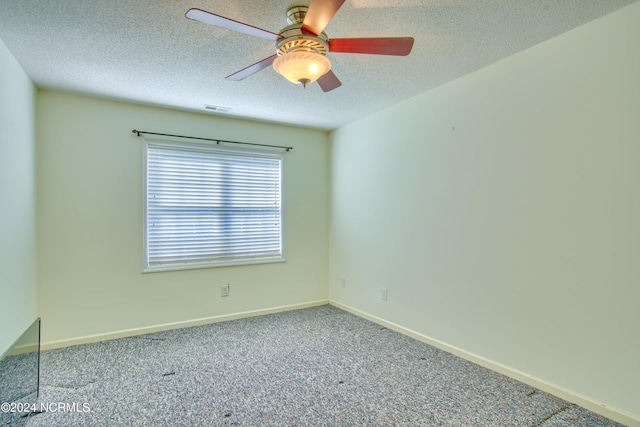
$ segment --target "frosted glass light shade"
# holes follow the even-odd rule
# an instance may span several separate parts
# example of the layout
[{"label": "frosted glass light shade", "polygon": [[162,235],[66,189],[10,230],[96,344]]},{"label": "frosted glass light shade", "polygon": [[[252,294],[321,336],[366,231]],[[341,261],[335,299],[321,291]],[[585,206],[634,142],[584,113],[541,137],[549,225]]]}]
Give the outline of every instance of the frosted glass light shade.
[{"label": "frosted glass light shade", "polygon": [[326,73],[331,69],[331,61],[325,56],[314,52],[304,51],[293,51],[280,56],[274,61],[273,66],[276,71],[293,83],[305,85],[314,82],[320,77]]}]

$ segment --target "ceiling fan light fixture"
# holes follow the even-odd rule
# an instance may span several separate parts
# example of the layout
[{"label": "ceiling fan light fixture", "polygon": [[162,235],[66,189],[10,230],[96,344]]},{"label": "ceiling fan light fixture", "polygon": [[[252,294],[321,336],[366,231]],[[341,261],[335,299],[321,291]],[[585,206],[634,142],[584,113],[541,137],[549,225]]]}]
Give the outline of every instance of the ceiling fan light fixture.
[{"label": "ceiling fan light fixture", "polygon": [[187,18],[207,24],[276,42],[276,53],[241,70],[225,77],[227,80],[238,81],[250,76],[272,65],[277,72],[293,83],[305,85],[317,81],[324,92],[328,92],[341,86],[341,82],[333,72],[331,62],[325,56],[330,52],[361,54],[405,56],[410,53],[414,42],[413,37],[331,38],[323,31],[345,0],[307,0],[308,5],[290,7],[287,13],[287,22],[291,25],[285,26],[278,34],[196,8],[189,9],[186,14]]},{"label": "ceiling fan light fixture", "polygon": [[302,51],[298,50],[289,52],[279,56],[273,63],[273,68],[288,80],[295,84],[302,84],[306,87],[307,84],[312,83],[325,74],[331,69],[331,61],[324,55],[310,51]]}]

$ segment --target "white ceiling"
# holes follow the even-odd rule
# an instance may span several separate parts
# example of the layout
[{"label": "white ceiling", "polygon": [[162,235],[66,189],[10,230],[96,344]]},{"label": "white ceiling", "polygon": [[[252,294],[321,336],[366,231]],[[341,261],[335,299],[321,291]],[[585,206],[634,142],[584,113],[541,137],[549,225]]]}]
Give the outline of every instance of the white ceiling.
[{"label": "white ceiling", "polygon": [[316,83],[306,88],[288,82],[270,67],[240,82],[226,81],[224,77],[275,53],[275,44],[262,39],[186,19],[183,14],[191,7],[198,8],[274,32],[287,25],[286,10],[293,5],[308,5],[309,0],[227,0],[0,0],[0,38],[38,87],[199,111],[206,104],[233,108],[228,115],[329,130],[472,72],[638,0],[347,0],[324,31],[331,37],[414,36],[415,42],[412,53],[406,57],[329,53],[334,72],[343,83],[338,89],[324,94]]}]

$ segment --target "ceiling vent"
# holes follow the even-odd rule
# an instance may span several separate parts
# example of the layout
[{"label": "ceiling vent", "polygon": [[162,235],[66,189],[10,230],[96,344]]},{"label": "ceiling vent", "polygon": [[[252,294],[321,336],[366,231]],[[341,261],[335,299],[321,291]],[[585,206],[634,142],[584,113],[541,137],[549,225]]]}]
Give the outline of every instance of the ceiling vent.
[{"label": "ceiling vent", "polygon": [[212,105],[208,105],[204,104],[203,109],[207,111],[224,113],[228,112],[233,109],[231,107],[227,107]]}]

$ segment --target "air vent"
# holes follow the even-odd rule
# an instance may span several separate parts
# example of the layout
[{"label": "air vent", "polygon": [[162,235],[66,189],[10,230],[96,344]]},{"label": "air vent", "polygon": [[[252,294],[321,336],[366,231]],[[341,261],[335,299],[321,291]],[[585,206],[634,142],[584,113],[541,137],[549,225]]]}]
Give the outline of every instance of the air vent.
[{"label": "air vent", "polygon": [[233,109],[231,107],[227,107],[212,105],[204,105],[203,108],[204,110],[208,111],[226,113],[224,112],[228,112]]}]

